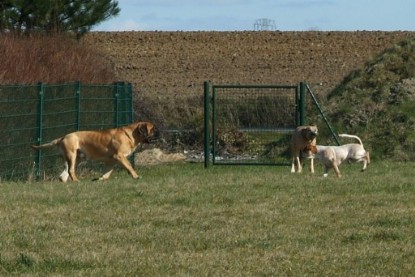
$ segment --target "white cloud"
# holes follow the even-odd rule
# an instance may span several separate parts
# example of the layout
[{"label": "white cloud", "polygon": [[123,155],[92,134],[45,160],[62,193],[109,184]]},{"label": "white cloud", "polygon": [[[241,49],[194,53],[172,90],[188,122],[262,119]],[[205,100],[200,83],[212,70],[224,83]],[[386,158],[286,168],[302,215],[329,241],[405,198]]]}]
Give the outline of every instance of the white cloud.
[{"label": "white cloud", "polygon": [[144,30],[145,28],[144,24],[142,24],[133,20],[125,20],[127,21],[122,21],[117,24],[119,26],[114,26],[114,30],[130,31],[135,30]]},{"label": "white cloud", "polygon": [[143,24],[138,22],[134,20],[128,19],[130,20],[114,20],[104,23],[96,28],[94,29],[97,31],[141,31],[146,29],[146,24]]}]

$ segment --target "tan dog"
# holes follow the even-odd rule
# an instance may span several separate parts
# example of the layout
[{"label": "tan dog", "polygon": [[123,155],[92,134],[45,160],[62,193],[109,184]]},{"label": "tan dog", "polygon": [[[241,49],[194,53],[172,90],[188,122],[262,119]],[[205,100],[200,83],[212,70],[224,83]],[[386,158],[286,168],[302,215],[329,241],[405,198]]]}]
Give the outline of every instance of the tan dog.
[{"label": "tan dog", "polygon": [[91,131],[79,131],[71,133],[45,144],[39,145],[31,145],[35,149],[41,149],[56,146],[59,148],[65,161],[65,168],[60,177],[61,182],[66,182],[69,177],[74,181],[78,181],[75,171],[80,158],[85,156],[89,159],[102,161],[105,165],[105,173],[97,180],[107,180],[110,176],[116,163],[118,163],[128,171],[133,178],[140,178],[137,174],[130,163],[127,158],[140,144],[149,142],[149,138],[154,135],[154,125],[149,122],[138,122],[130,125],[118,128],[105,130]]},{"label": "tan dog", "polygon": [[[300,157],[301,152],[306,146],[311,145],[316,145],[316,137],[318,134],[318,130],[317,126],[310,125],[308,126],[300,126],[295,129],[292,135],[291,151],[292,153],[291,174],[296,172],[295,168],[295,164],[297,164],[297,172],[300,173],[302,172],[302,167]],[[314,174],[314,163],[311,157],[310,171]]]},{"label": "tan dog", "polygon": [[328,176],[328,169],[333,168],[339,178],[342,176],[338,168],[343,161],[359,162],[363,162],[363,167],[361,171],[366,171],[367,166],[370,162],[370,158],[369,153],[364,149],[363,144],[360,138],[354,135],[343,134],[339,134],[339,137],[345,137],[352,138],[356,139],[359,143],[346,144],[339,146],[308,145],[303,151],[306,157],[313,158],[317,158],[325,167],[323,176],[326,177]]}]

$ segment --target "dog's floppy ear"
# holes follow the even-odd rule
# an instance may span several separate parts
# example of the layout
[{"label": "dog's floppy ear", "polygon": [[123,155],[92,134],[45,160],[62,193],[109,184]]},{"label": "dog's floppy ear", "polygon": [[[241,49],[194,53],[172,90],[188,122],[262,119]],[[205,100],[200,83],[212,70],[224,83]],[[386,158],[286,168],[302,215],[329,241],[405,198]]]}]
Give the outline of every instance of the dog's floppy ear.
[{"label": "dog's floppy ear", "polygon": [[315,145],[309,144],[301,151],[306,152],[308,152],[309,151],[313,153],[314,154],[318,153],[317,152],[317,147]]},{"label": "dog's floppy ear", "polygon": [[143,122],[137,126],[136,130],[143,138],[147,139],[154,136],[154,126],[152,123],[148,122]]},{"label": "dog's floppy ear", "polygon": [[149,136],[148,135],[148,132],[147,123],[144,123],[140,124],[138,128],[137,127],[139,134],[140,134],[144,136],[145,137]]},{"label": "dog's floppy ear", "polygon": [[154,125],[152,123],[148,122],[144,125],[146,125],[147,135],[149,136],[153,136],[154,132]]}]

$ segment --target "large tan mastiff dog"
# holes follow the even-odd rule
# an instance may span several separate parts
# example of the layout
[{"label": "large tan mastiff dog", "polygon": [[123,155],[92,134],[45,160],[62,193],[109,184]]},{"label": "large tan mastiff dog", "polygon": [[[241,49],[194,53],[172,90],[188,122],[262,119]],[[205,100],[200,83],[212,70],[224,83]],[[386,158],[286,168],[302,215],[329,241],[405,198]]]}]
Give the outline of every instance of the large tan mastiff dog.
[{"label": "large tan mastiff dog", "polygon": [[[296,173],[295,165],[297,165],[297,172],[300,173],[302,172],[302,165],[300,159],[301,152],[306,146],[311,145],[316,145],[316,138],[318,134],[318,130],[317,126],[313,125],[306,125],[302,126],[299,126],[293,131],[291,145],[292,158],[291,167],[291,173]],[[314,163],[312,158],[310,158],[310,172],[314,174]]]},{"label": "large tan mastiff dog", "polygon": [[45,144],[39,145],[31,145],[35,149],[42,149],[57,146],[62,154],[65,161],[65,168],[59,177],[62,182],[66,182],[69,177],[74,181],[78,181],[75,171],[80,158],[85,157],[92,160],[98,160],[104,162],[105,166],[105,173],[97,180],[107,180],[113,171],[115,164],[119,164],[127,170],[134,179],[139,177],[126,157],[129,157],[140,144],[149,142],[149,138],[154,135],[154,125],[149,122],[138,122],[127,126],[113,129],[94,131],[79,131],[71,133]]}]

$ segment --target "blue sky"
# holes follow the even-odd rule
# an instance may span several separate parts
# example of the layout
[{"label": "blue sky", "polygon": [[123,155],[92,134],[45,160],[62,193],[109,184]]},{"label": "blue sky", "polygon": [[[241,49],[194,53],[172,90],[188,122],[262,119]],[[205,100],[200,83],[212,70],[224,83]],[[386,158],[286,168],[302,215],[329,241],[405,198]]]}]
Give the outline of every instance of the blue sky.
[{"label": "blue sky", "polygon": [[386,31],[395,31],[402,30],[415,31],[415,0],[395,0],[391,1],[381,0],[295,0],[291,1],[287,0],[118,0],[121,11],[119,16],[111,19],[95,27],[96,31],[226,31],[233,31],[254,30],[254,23],[259,19],[265,18],[274,21],[277,30],[286,31],[306,31],[310,30],[333,31],[379,30]]}]

